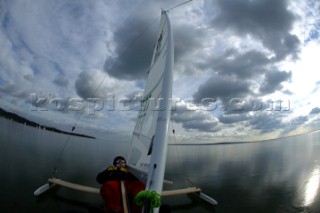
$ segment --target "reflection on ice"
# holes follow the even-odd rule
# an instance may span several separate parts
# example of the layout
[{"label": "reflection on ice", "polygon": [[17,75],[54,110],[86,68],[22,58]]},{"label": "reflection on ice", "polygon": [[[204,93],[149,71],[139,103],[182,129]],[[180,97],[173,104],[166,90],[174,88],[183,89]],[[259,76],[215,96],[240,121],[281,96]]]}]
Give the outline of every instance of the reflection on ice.
[{"label": "reflection on ice", "polygon": [[319,188],[320,175],[320,171],[319,168],[315,168],[311,174],[306,185],[305,192],[304,200],[303,204],[304,206],[308,206],[312,204],[314,201],[317,195],[317,192]]}]

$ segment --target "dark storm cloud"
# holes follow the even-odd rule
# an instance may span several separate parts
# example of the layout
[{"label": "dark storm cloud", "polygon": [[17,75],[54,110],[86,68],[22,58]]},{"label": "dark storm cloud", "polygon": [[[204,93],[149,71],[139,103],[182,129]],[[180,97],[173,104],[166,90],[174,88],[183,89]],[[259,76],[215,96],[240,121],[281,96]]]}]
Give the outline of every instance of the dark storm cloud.
[{"label": "dark storm cloud", "polygon": [[[241,1],[219,0],[210,3],[206,9],[212,15],[211,27],[216,30],[220,30],[227,35],[237,35],[241,38],[246,38],[248,34],[254,39],[260,41],[263,45],[274,53],[275,57],[271,57],[261,50],[255,49],[242,52],[234,48],[226,49],[224,53],[220,54],[213,53],[210,59],[197,64],[200,70],[209,70],[216,73],[206,83],[201,85],[193,95],[195,103],[204,98],[210,97],[219,99],[226,105],[232,98],[242,98],[263,96],[274,92],[283,89],[282,83],[291,80],[291,72],[278,69],[276,63],[290,55],[295,59],[299,51],[299,42],[297,38],[289,33],[295,20],[297,19],[295,15],[287,9],[288,5],[286,1],[265,0],[253,1]],[[289,95],[290,91],[283,91],[285,93]]]},{"label": "dark storm cloud", "polygon": [[276,71],[270,71],[265,74],[265,80],[260,88],[260,93],[263,94],[269,94],[274,92],[277,90],[281,90],[282,88],[282,87],[281,83],[290,79],[291,79],[292,73],[290,72],[278,71],[278,70]]},{"label": "dark storm cloud", "polygon": [[203,45],[204,34],[203,29],[195,29],[194,25],[190,24],[183,24],[175,26],[174,27],[174,35],[173,33],[174,41],[175,61],[178,62],[184,56],[190,54],[194,54],[196,50],[201,49]]},{"label": "dark storm cloud", "polygon": [[[276,91],[280,91],[283,88],[282,83],[291,80],[292,73],[290,72],[278,70],[260,51],[250,51],[243,54],[238,54],[237,51],[231,50],[222,55],[224,56],[213,60],[212,65],[200,65],[204,67],[210,67],[218,72],[210,78],[203,84],[199,88],[193,95],[194,101],[196,104],[205,98],[215,98],[223,102],[224,105],[228,105],[230,101],[236,98],[245,98],[252,97],[257,98],[258,96],[262,96],[270,94]],[[290,91],[283,91],[285,93],[289,95]],[[242,113],[245,111],[237,112],[238,113]]]},{"label": "dark storm cloud", "polygon": [[255,50],[253,50],[240,54],[236,49],[230,49],[223,54],[223,55],[216,58],[211,61],[207,66],[211,66],[215,70],[221,75],[234,75],[238,77],[236,78],[243,79],[247,79],[261,74],[267,71],[266,70],[265,66],[271,62],[263,53]]},{"label": "dark storm cloud", "polygon": [[241,98],[245,97],[249,94],[251,93],[250,88],[250,84],[248,81],[230,77],[218,76],[214,76],[210,78],[205,82],[205,83],[201,85],[196,93],[194,93],[193,98],[196,103],[198,103],[205,98],[210,98],[219,99],[223,101],[224,102],[228,102],[230,99],[235,98]]},{"label": "dark storm cloud", "polygon": [[209,12],[214,14],[217,13],[211,23],[213,28],[217,28],[224,31],[226,30],[230,30],[236,33],[237,35],[242,36],[250,35],[260,40],[265,47],[274,52],[276,61],[283,59],[290,54],[293,58],[297,58],[298,48],[300,43],[298,39],[295,35],[290,34],[290,31],[294,22],[297,18],[295,14],[288,10],[288,1],[270,0],[248,1],[219,0],[217,1],[213,1],[210,6],[219,9]]},{"label": "dark storm cloud", "polygon": [[[230,49],[220,56],[206,64],[201,64],[201,68],[210,68],[217,72],[217,74],[213,75],[209,80],[200,86],[193,96],[195,102],[199,102],[202,98],[216,98],[220,100],[226,105],[231,99],[238,98],[255,97],[270,94],[283,88],[282,83],[290,80],[293,73],[279,70],[274,66],[272,61],[267,58],[263,53],[255,50],[249,51],[241,54],[237,51],[233,49]],[[259,94],[255,90],[257,86],[252,83],[254,82],[259,83]],[[290,91],[284,91],[284,93],[290,93]]]},{"label": "dark storm cloud", "polygon": [[[299,41],[293,36],[289,32],[295,19],[294,15],[286,9],[286,2],[264,1],[233,2],[228,1],[218,1],[217,5],[220,10],[218,14],[211,23],[211,28],[226,31],[231,30],[239,36],[250,34],[253,39],[258,39],[265,47],[274,52],[276,59],[267,57],[266,53],[258,50],[251,50],[244,52],[231,48],[221,55],[213,53],[210,60],[204,60],[200,63],[196,60],[188,65],[183,64],[184,69],[192,69],[192,65],[199,70],[211,70],[216,73],[199,87],[193,96],[194,102],[198,103],[205,98],[213,98],[220,101],[227,107],[231,99],[253,97],[269,94],[282,88],[282,83],[290,79],[292,73],[278,70],[272,64],[288,55],[296,56]],[[141,40],[138,35],[150,24],[150,19],[146,20],[143,16],[132,16],[130,20],[126,21],[124,25],[115,32],[116,52],[118,56],[114,61],[110,60],[106,61],[104,68],[109,74],[117,78],[126,79],[139,79],[143,78],[151,60],[152,48],[157,32],[146,30]],[[200,56],[198,52],[204,48],[206,36],[203,29],[197,28],[190,24],[186,23],[174,27],[175,59],[177,65],[185,60],[196,59]],[[211,118],[209,113],[199,113],[194,111],[182,110],[173,113],[173,119],[187,129],[195,129],[201,131],[215,131],[219,125],[219,121]],[[244,110],[226,110],[220,118],[221,123],[230,124],[245,121],[251,118],[248,113],[253,110],[251,105]],[[281,119],[272,122],[267,120],[265,124],[270,124],[270,128],[281,124]],[[261,81],[260,88],[255,88],[253,82]],[[255,124],[254,128],[259,128],[263,124]]]},{"label": "dark storm cloud", "polygon": [[148,16],[131,16],[114,34],[114,40],[116,44],[116,53],[117,57],[113,59],[107,59],[104,66],[104,70],[110,75],[117,78],[130,80],[133,79],[140,79],[145,78],[150,64],[153,51],[153,46],[156,40],[157,33],[157,28],[159,24],[159,20],[156,15],[152,15]]},{"label": "dark storm cloud", "polygon": [[[116,48],[115,53],[116,57],[111,59],[107,59],[104,65],[104,70],[110,75],[119,79],[134,80],[145,78],[150,64],[153,52],[153,48],[157,38],[159,24],[160,22],[160,9],[163,5],[163,2],[168,2],[164,4],[172,6],[173,4],[171,1],[163,1],[159,8],[154,7],[154,4],[158,4],[160,3],[150,3],[146,2],[145,9],[142,13],[136,13],[129,17],[120,28],[115,31],[113,36],[116,44]],[[204,33],[202,29],[196,29],[193,23],[176,24],[174,20],[170,20],[173,28],[174,46],[174,56],[176,64],[184,56],[194,54],[195,50],[200,49],[203,45]],[[173,14],[176,11],[172,11]]]}]

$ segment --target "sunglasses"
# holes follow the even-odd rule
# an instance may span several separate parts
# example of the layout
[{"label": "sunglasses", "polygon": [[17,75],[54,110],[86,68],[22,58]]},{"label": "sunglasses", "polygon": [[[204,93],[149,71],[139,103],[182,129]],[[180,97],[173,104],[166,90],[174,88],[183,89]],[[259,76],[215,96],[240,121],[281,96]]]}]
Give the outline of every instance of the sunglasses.
[{"label": "sunglasses", "polygon": [[117,163],[115,164],[125,163],[127,162],[123,160],[119,160],[115,162]]}]

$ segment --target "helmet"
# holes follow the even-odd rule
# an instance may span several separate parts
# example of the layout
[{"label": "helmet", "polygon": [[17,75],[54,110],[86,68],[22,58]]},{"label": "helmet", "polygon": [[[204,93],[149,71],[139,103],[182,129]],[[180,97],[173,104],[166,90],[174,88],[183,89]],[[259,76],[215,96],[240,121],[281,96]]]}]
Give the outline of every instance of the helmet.
[{"label": "helmet", "polygon": [[115,157],[113,161],[113,165],[116,166],[116,162],[119,160],[123,160],[126,161],[124,157],[120,156],[116,156],[118,157]]}]

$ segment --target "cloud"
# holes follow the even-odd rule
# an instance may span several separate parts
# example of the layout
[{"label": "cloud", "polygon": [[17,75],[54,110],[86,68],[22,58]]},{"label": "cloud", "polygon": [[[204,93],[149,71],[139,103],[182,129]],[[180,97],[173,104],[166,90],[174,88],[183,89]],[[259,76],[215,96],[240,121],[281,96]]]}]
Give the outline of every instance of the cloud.
[{"label": "cloud", "polygon": [[319,114],[320,112],[320,107],[316,107],[312,109],[309,114],[311,115],[314,114]]},{"label": "cloud", "polygon": [[153,46],[155,42],[158,31],[158,22],[160,13],[156,13],[157,15],[152,14],[152,10],[146,13],[151,4],[146,4],[143,13],[134,13],[124,21],[122,26],[115,30],[113,37],[115,44],[115,56],[107,58],[104,64],[104,69],[109,75],[119,79],[134,80],[146,78],[147,72],[151,61],[153,50]]},{"label": "cloud", "polygon": [[[278,69],[273,60],[269,59],[264,52],[257,50],[251,50],[243,52],[239,52],[238,50],[231,48],[233,49],[228,49],[220,55],[210,56],[210,60],[206,60],[205,62],[198,63],[198,68],[201,69],[211,70],[211,73],[214,73],[211,78],[200,86],[193,96],[196,102],[199,102],[201,99],[211,97],[219,99],[226,104],[229,101],[234,98],[255,97],[267,95],[279,90],[283,88],[282,83],[290,80],[292,75],[290,71],[282,71]],[[291,93],[287,89],[284,93]]]},{"label": "cloud", "polygon": [[270,71],[265,74],[265,79],[259,90],[261,94],[269,94],[274,92],[278,90],[278,91],[282,89],[283,88],[281,84],[283,82],[288,81],[291,77],[292,76],[291,72],[280,71],[276,70],[277,71]]},{"label": "cloud", "polygon": [[320,87],[320,81],[318,81],[315,83],[315,87],[312,92],[313,93],[317,93],[315,92],[319,91]]},{"label": "cloud", "polygon": [[104,73],[99,70],[93,69],[91,70],[80,72],[75,83],[75,85],[76,91],[79,96],[84,99],[93,98],[106,98],[110,96],[110,95],[114,95],[114,88],[118,85],[115,79],[111,78],[105,73]]},{"label": "cloud", "polygon": [[30,95],[30,91],[29,89],[25,89],[25,90],[14,84],[7,84],[6,86],[2,87],[0,87],[0,92],[7,94],[8,95],[9,93],[12,97],[19,98],[23,99],[29,96]]},{"label": "cloud", "polygon": [[[281,60],[290,54],[293,58],[297,58],[299,42],[295,37],[289,33],[294,23],[297,19],[297,16],[287,9],[288,5],[284,2],[270,1],[259,1],[233,2],[228,1],[218,1],[206,6],[214,6],[217,10],[208,7],[207,10],[213,12],[213,17],[210,23],[212,28],[222,31],[226,39],[222,38],[221,43],[217,43],[212,48],[214,49],[224,44],[224,52],[213,52],[205,57],[206,59],[197,63],[198,70],[210,70],[212,77],[200,85],[196,92],[193,94],[194,102],[198,103],[204,98],[218,98],[224,105],[228,105],[231,100],[235,98],[255,98],[262,97],[283,89],[285,94],[293,94],[282,86],[284,82],[289,82],[292,75],[290,71],[283,71],[278,68],[276,62]],[[230,35],[230,31],[249,44],[232,47],[232,41],[226,36]],[[273,52],[273,54],[260,47],[255,43],[257,39],[261,41],[264,47]],[[252,44],[251,49],[245,46]],[[244,113],[244,111],[237,113]]]},{"label": "cloud", "polygon": [[208,98],[212,98],[219,99],[226,103],[227,102],[234,98],[242,98],[248,96],[248,95],[253,92],[250,90],[250,84],[248,81],[244,80],[240,80],[234,77],[218,76],[213,76],[207,80],[204,84],[200,85],[200,86],[193,96],[194,100],[194,102],[198,103],[202,101],[202,99]]},{"label": "cloud", "polygon": [[[105,4],[100,1],[98,1],[93,4],[86,1],[80,1],[76,3],[60,1],[50,2],[35,1],[33,4],[29,4],[14,2],[8,2],[2,15],[3,25],[0,32],[0,40],[2,44],[2,50],[0,54],[2,91],[8,95],[21,97],[21,89],[30,93],[35,92],[42,97],[49,97],[74,96],[75,92],[67,85],[74,85],[77,77],[82,70],[98,67],[101,68],[105,59],[105,55],[108,51],[105,46],[105,33],[108,33],[105,28],[112,22],[112,19],[105,20],[114,13],[118,9],[115,7],[108,8],[111,4]],[[58,88],[63,86],[63,95],[59,95]],[[86,92],[82,90],[82,95]],[[77,90],[81,90],[80,86]]]},{"label": "cloud", "polygon": [[177,123],[181,123],[183,127],[187,130],[197,130],[201,132],[215,132],[220,130],[221,128],[218,119],[209,112],[204,111],[200,110],[195,110],[189,107],[188,108],[188,104],[182,101],[177,104],[171,113],[172,120]]},{"label": "cloud", "polygon": [[194,57],[194,55],[199,48],[204,48],[204,44],[203,42],[206,36],[202,28],[198,29],[194,27],[194,24],[189,22],[190,23],[184,23],[174,28],[174,43],[175,57],[175,61],[178,63],[186,57],[188,58],[190,57]]},{"label": "cloud", "polygon": [[252,50],[242,53],[234,49],[228,49],[223,55],[213,59],[207,66],[211,66],[215,70],[221,75],[234,75],[240,79],[246,79],[256,77],[266,72],[266,66],[272,62],[266,56],[263,52],[256,50]]},{"label": "cloud", "polygon": [[[172,1],[153,2],[143,1],[143,8],[144,8],[143,12],[133,12],[134,9],[132,9],[130,15],[123,23],[121,27],[117,28],[113,34],[113,42],[115,42],[115,50],[113,56],[107,58],[104,64],[104,70],[111,76],[121,79],[132,80],[145,79],[149,68],[158,31],[160,16],[160,8],[169,8],[173,5]],[[179,61],[184,56],[189,55],[202,44],[202,38],[204,35],[201,29],[194,30],[194,23],[185,22],[175,25],[175,20],[170,21],[174,27],[174,34],[175,62]],[[180,16],[174,12],[177,12],[172,10],[172,16]],[[190,13],[194,13],[196,9],[191,9]],[[136,5],[132,8],[138,8]]]},{"label": "cloud", "polygon": [[225,114],[222,114],[222,115],[218,117],[220,122],[226,124],[230,124],[237,123],[245,121],[247,121],[252,117],[247,114],[233,114],[229,115]]},{"label": "cloud", "polygon": [[285,125],[282,121],[282,117],[281,115],[277,116],[276,117],[271,115],[270,113],[264,112],[265,113],[261,113],[257,114],[250,119],[249,121],[249,125],[251,125],[252,129],[260,130],[262,134],[263,133],[268,133],[274,131],[278,131],[285,127]]},{"label": "cloud", "polygon": [[290,30],[292,29],[294,21],[296,21],[298,16],[288,9],[288,1],[267,0],[255,1],[239,1],[235,2],[231,0],[219,0],[209,3],[208,7],[213,8],[207,12],[209,12],[214,14],[211,24],[213,28],[217,28],[224,31],[228,30],[232,31],[241,37],[248,35],[250,35],[260,40],[265,47],[274,52],[276,60],[281,60],[290,55],[294,58],[297,58],[297,54],[299,51],[299,40],[296,35],[290,34]]},{"label": "cloud", "polygon": [[287,123],[283,129],[283,133],[287,133],[296,129],[304,126],[304,124],[306,124],[309,119],[308,116],[299,116],[291,120]]},{"label": "cloud", "polygon": [[54,79],[53,83],[54,83],[59,86],[63,87],[67,87],[69,82],[68,80],[61,76],[58,76],[58,77]]}]

